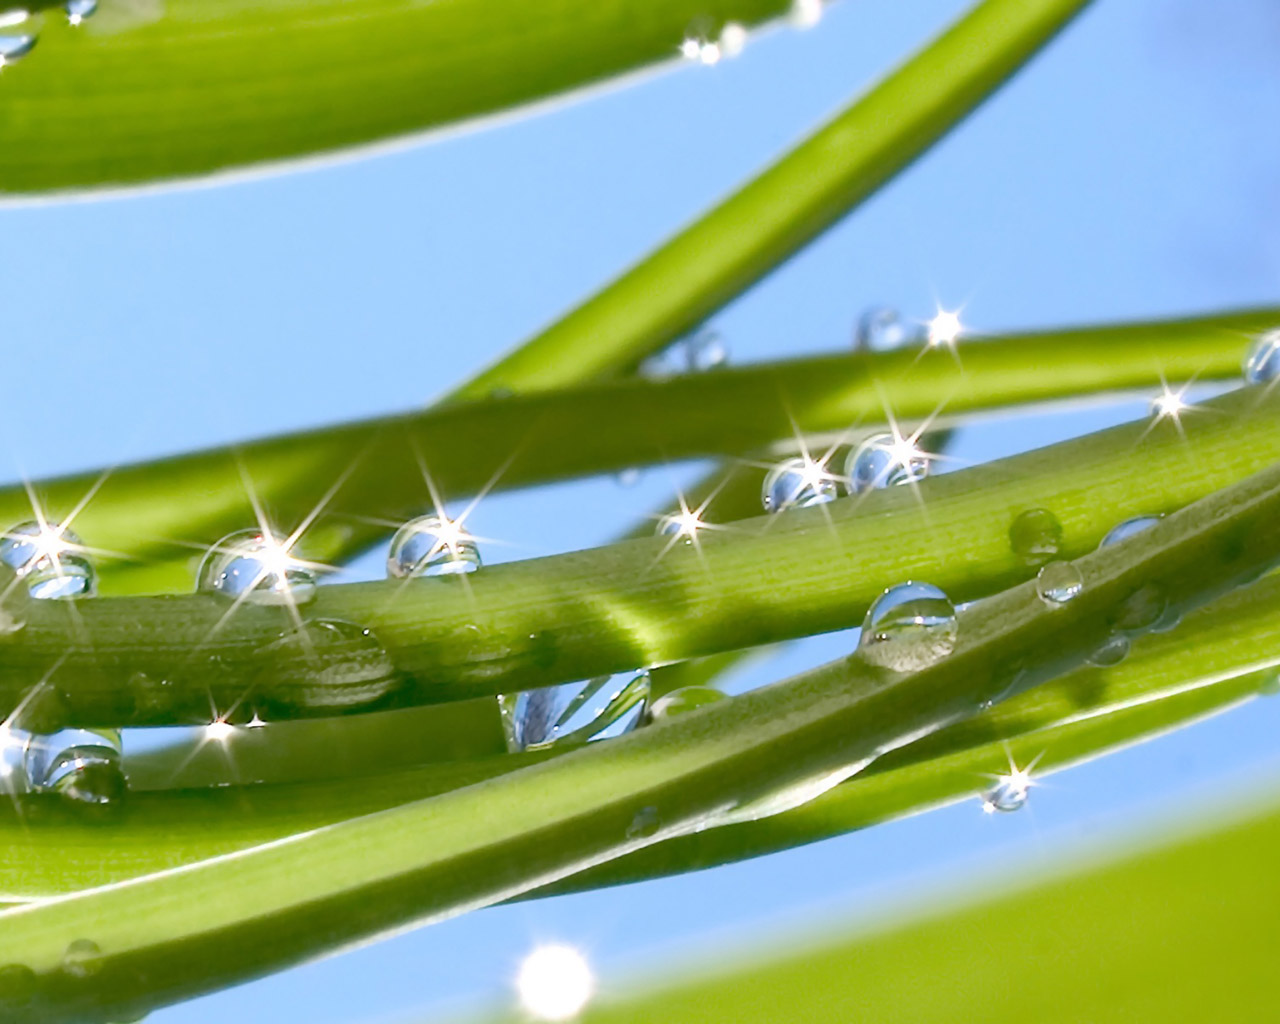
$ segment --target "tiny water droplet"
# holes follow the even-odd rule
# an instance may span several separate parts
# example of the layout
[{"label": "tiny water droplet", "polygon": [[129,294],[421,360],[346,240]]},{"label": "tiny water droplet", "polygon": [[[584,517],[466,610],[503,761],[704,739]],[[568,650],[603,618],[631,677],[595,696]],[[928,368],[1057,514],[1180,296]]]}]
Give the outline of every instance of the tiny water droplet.
[{"label": "tiny water droplet", "polygon": [[1063,528],[1054,514],[1047,509],[1035,508],[1024,511],[1014,518],[1010,526],[1009,537],[1012,550],[1027,565],[1041,565],[1053,558],[1059,553],[1063,539]]},{"label": "tiny water droplet", "polygon": [[1020,777],[1001,777],[983,794],[983,807],[986,812],[1012,812],[1021,809],[1027,802],[1029,790],[1026,780]]},{"label": "tiny water droplet", "polygon": [[714,687],[704,686],[687,686],[668,692],[653,702],[649,712],[650,721],[662,721],[677,717],[726,699],[727,695]]},{"label": "tiny water droplet", "polygon": [[66,599],[92,596],[96,589],[96,573],[83,543],[75,533],[55,522],[42,523],[30,521],[18,525],[5,532],[0,543],[0,561],[12,568],[19,579],[25,584],[29,596],[35,599]]},{"label": "tiny water droplet", "polygon": [[409,521],[400,528],[392,539],[387,560],[387,574],[393,578],[458,575],[476,571],[482,564],[477,542],[458,521],[437,515],[424,515]]},{"label": "tiny water droplet", "polygon": [[1130,651],[1130,640],[1124,634],[1113,634],[1104,641],[1087,659],[1088,663],[1096,667],[1104,668],[1116,666],[1123,661]]},{"label": "tiny water droplet", "polygon": [[1125,520],[1111,529],[1105,536],[1099,546],[1106,547],[1126,540],[1156,525],[1163,516],[1159,515],[1142,515]]},{"label": "tiny water droplet", "polygon": [[958,632],[958,624],[954,605],[943,591],[928,583],[908,581],[884,591],[869,608],[863,624],[859,649],[865,659],[872,664],[902,672],[921,670],[949,655],[954,649]]},{"label": "tiny water droplet", "polygon": [[660,829],[660,817],[656,807],[648,806],[637,811],[626,831],[627,839],[649,838],[655,835]]},{"label": "tiny water droplet", "polygon": [[1079,570],[1073,563],[1064,561],[1050,561],[1039,570],[1036,579],[1036,587],[1037,593],[1043,602],[1050,607],[1060,607],[1076,597],[1083,590],[1083,578]]},{"label": "tiny water droplet", "polygon": [[[659,380],[679,375],[706,372],[722,368],[729,363],[729,348],[720,332],[712,328],[706,328],[679,340],[644,360],[638,371],[642,377]],[[719,52],[718,47],[715,51],[717,61]]]},{"label": "tiny water droplet", "polygon": [[256,604],[271,605],[289,604],[302,605],[314,598],[317,587],[315,570],[295,555],[284,537],[257,529],[245,529],[226,536],[206,552],[197,574],[197,589]]},{"label": "tiny water droplet", "polygon": [[0,1008],[19,1009],[30,1005],[37,991],[37,979],[33,970],[24,964],[11,964],[0,967]]},{"label": "tiny water droplet", "polygon": [[1245,381],[1250,384],[1268,383],[1280,378],[1280,328],[1274,328],[1259,336],[1250,346],[1243,364],[1243,372]]},{"label": "tiny water droplet", "polygon": [[692,543],[700,525],[698,518],[695,513],[677,513],[660,516],[658,520],[655,531],[658,536],[677,537],[687,544]]},{"label": "tiny water droplet", "polygon": [[765,478],[762,489],[762,504],[766,512],[775,513],[794,508],[808,507],[832,501],[837,497],[836,481],[822,466],[805,457],[795,457],[786,460],[771,469]]},{"label": "tiny water droplet", "polygon": [[67,946],[62,959],[62,968],[67,974],[79,979],[89,978],[101,970],[103,963],[102,951],[97,944],[89,939],[82,938],[74,940]]},{"label": "tiny water droplet", "polygon": [[915,446],[914,442],[888,434],[879,434],[868,439],[851,451],[846,463],[846,474],[851,494],[863,494],[872,490],[918,482],[929,474],[929,461],[927,455]]},{"label": "tiny water droplet", "polygon": [[38,38],[33,34],[0,34],[0,69],[17,62],[29,54],[36,44]]},{"label": "tiny water droplet", "polygon": [[647,670],[638,673],[613,675],[499,696],[498,700],[509,750],[515,752],[552,746],[565,746],[618,736],[635,728],[643,718],[650,691],[650,679]]},{"label": "tiny water droplet", "polygon": [[906,322],[897,309],[886,306],[868,308],[860,315],[855,330],[854,345],[855,351],[868,352],[884,352],[904,347],[920,339],[919,332]]},{"label": "tiny water droplet", "polygon": [[262,669],[252,696],[255,714],[258,706],[287,712],[299,708],[337,712],[372,704],[383,699],[401,685],[402,679],[386,649],[370,629],[347,621],[335,619],[312,619],[304,622],[301,630],[293,630],[262,648],[257,657]]},{"label": "tiny water droplet", "polygon": [[78,26],[86,19],[94,15],[98,9],[99,0],[66,0],[65,9],[69,23],[74,26]]},{"label": "tiny water droplet", "polygon": [[33,734],[28,738],[24,753],[24,771],[28,788],[33,792],[57,794],[74,806],[103,807],[119,803],[125,794],[127,785],[121,763],[121,738],[118,730],[67,728],[51,734]]},{"label": "tiny water droplet", "polygon": [[628,488],[634,487],[640,480],[643,474],[641,469],[637,467],[630,467],[619,471],[615,475],[615,479],[618,484],[623,487]]}]

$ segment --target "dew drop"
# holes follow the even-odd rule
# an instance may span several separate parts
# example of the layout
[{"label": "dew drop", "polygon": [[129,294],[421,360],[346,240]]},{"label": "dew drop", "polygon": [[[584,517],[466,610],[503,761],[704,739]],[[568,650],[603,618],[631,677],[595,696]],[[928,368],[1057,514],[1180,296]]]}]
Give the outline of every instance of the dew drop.
[{"label": "dew drop", "polygon": [[919,333],[905,321],[897,309],[885,305],[866,309],[858,319],[855,330],[854,345],[855,351],[866,352],[882,352],[901,348],[919,340]]},{"label": "dew drop", "polygon": [[810,28],[818,24],[821,19],[823,11],[823,0],[793,0],[789,15],[789,19],[792,25],[798,28]]},{"label": "dew drop", "polygon": [[1260,683],[1258,689],[1259,694],[1263,696],[1273,696],[1280,695],[1280,669],[1273,669],[1268,671]]},{"label": "dew drop", "polygon": [[387,576],[394,578],[459,575],[476,571],[482,564],[477,542],[458,521],[435,515],[425,515],[407,522],[396,533],[391,542],[387,562]]},{"label": "dew drop", "polygon": [[41,523],[29,521],[7,530],[0,541],[0,561],[9,566],[25,585],[29,596],[35,599],[65,599],[92,596],[97,588],[95,570],[82,541],[75,533],[54,522]]},{"label": "dew drop", "polygon": [[634,487],[638,483],[642,477],[642,470],[637,467],[629,467],[619,471],[615,475],[615,479],[619,486],[626,488]]},{"label": "dew drop", "polygon": [[256,604],[269,605],[302,605],[314,598],[317,587],[315,570],[292,552],[286,537],[256,529],[245,529],[226,536],[206,553],[197,574],[197,589]]},{"label": "dew drop", "polygon": [[1041,600],[1050,607],[1060,607],[1079,595],[1083,588],[1083,578],[1079,570],[1073,563],[1064,561],[1050,561],[1039,570],[1036,579],[1036,591]]},{"label": "dew drop", "polygon": [[908,439],[897,438],[890,434],[881,434],[870,438],[851,451],[846,464],[846,475],[849,481],[850,493],[857,495],[878,489],[918,482],[929,474],[929,458]]},{"label": "dew drop", "polygon": [[921,670],[949,655],[954,649],[958,632],[958,624],[954,605],[943,591],[928,583],[908,581],[884,591],[869,608],[863,624],[859,649],[865,659],[872,664],[902,672]]},{"label": "dew drop", "polygon": [[0,968],[0,1009],[20,1009],[29,1006],[35,996],[37,988],[37,979],[33,970],[24,964],[10,964]]},{"label": "dew drop", "polygon": [[0,69],[17,62],[29,54],[36,44],[38,38],[33,34],[0,34]]},{"label": "dew drop", "polygon": [[74,940],[67,946],[62,959],[62,968],[69,975],[78,979],[86,979],[99,972],[104,964],[100,947],[91,940],[82,938]]},{"label": "dew drop", "polygon": [[721,31],[719,41],[719,47],[724,57],[733,58],[742,54],[748,40],[748,33],[745,27],[739,22],[726,22]]},{"label": "dew drop", "polygon": [[69,24],[73,26],[78,26],[85,20],[93,16],[98,9],[99,0],[68,0],[64,8],[66,12]]},{"label": "dew drop", "polygon": [[1169,611],[1168,599],[1164,590],[1156,584],[1150,583],[1140,587],[1128,595],[1120,604],[1112,618],[1112,624],[1116,629],[1124,631],[1145,631],[1160,623]]},{"label": "dew drop", "polygon": [[311,712],[324,711],[339,712],[376,703],[398,689],[403,680],[386,649],[369,628],[339,619],[311,619],[303,623],[301,630],[293,630],[262,648],[254,659],[262,666],[252,696],[253,709],[289,711],[304,708]]},{"label": "dew drop", "polygon": [[127,785],[121,762],[121,738],[118,730],[67,728],[54,733],[30,735],[24,753],[24,773],[28,788],[33,792],[57,794],[74,806],[101,807],[118,804],[125,794]]},{"label": "dew drop", "polygon": [[1028,565],[1041,565],[1053,558],[1059,553],[1063,539],[1063,528],[1054,514],[1047,509],[1035,508],[1024,511],[1014,518],[1009,529],[1010,544],[1015,555]]},{"label": "dew drop", "polygon": [[1096,667],[1104,668],[1116,666],[1123,661],[1130,651],[1130,641],[1124,634],[1114,634],[1109,637],[1087,657],[1088,663]]},{"label": "dew drop", "polygon": [[1280,327],[1268,331],[1257,338],[1248,350],[1243,366],[1244,380],[1250,384],[1268,383],[1280,378]]},{"label": "dew drop", "polygon": [[837,497],[836,481],[822,466],[805,457],[795,457],[782,462],[771,469],[765,478],[762,489],[762,504],[766,512],[775,513],[794,508],[808,507],[832,501]]},{"label": "dew drop", "polygon": [[654,701],[649,711],[649,720],[657,722],[677,717],[726,699],[727,695],[711,686],[689,686],[670,691]]},{"label": "dew drop", "polygon": [[666,536],[678,538],[687,544],[691,544],[702,523],[695,512],[682,512],[660,516],[658,520],[655,533],[659,536]]},{"label": "dew drop", "polygon": [[1156,525],[1163,517],[1159,515],[1142,515],[1125,520],[1110,530],[1104,537],[1099,546],[1105,547],[1122,542]]},{"label": "dew drop", "polygon": [[[722,368],[729,363],[729,347],[720,332],[712,328],[707,328],[681,339],[645,360],[639,368],[640,375],[652,379],[664,379],[683,374],[702,373]],[[715,47],[715,44],[703,44],[700,54],[705,54],[707,46]],[[718,60],[720,51],[716,46],[714,60]]]},{"label": "dew drop", "polygon": [[1000,812],[1008,813],[1021,809],[1027,802],[1029,790],[1028,781],[1022,776],[1002,776],[983,795],[983,808],[987,813]]},{"label": "dew drop", "polygon": [[512,752],[556,746],[566,746],[618,736],[635,728],[643,718],[650,690],[650,679],[647,671],[629,674],[619,674],[499,696],[498,700],[508,747]]},{"label": "dew drop", "polygon": [[660,817],[656,807],[648,806],[637,811],[627,829],[626,834],[627,839],[649,838],[657,834],[660,828]]}]

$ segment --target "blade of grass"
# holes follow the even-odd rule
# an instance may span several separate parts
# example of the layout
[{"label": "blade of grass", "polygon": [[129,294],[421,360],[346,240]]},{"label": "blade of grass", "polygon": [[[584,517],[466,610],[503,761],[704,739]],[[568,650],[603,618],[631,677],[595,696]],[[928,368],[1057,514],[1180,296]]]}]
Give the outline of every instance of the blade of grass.
[{"label": "blade of grass", "polygon": [[[145,1012],[156,1005],[241,980],[414,921],[425,922],[515,895],[621,854],[771,803],[777,810],[815,795],[879,755],[977,711],[1014,687],[1030,687],[1082,662],[1132,609],[1133,594],[1157,587],[1171,608],[1184,612],[1270,567],[1280,556],[1280,469],[1272,468],[1182,509],[1143,533],[1076,561],[1085,586],[1065,608],[1048,609],[1028,582],[962,612],[955,652],[909,676],[872,670],[858,655],[662,725],[446,794],[185,868],[7,911],[0,918],[0,963],[23,965],[34,974],[33,1001],[10,1012],[15,1023],[62,1016],[98,1019]],[[67,971],[63,957],[72,943],[88,954]]]}]

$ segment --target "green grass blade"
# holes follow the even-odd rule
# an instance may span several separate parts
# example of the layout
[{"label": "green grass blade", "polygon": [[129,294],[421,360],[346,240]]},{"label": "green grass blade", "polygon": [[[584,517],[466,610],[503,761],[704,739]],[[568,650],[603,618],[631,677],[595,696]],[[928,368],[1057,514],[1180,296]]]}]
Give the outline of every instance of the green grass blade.
[{"label": "green grass blade", "polygon": [[5,637],[0,673],[0,708],[7,715],[44,679],[50,713],[97,725],[208,721],[211,707],[250,715],[256,705],[266,717],[321,717],[383,706],[455,700],[635,669],[857,625],[880,588],[907,578],[927,579],[964,601],[1024,580],[1031,571],[1009,543],[1009,527],[1020,511],[1050,509],[1063,528],[1062,552],[1069,557],[1091,549],[1111,526],[1130,515],[1170,511],[1280,460],[1280,394],[1249,387],[1202,405],[1180,423],[1142,421],[978,467],[824,506],[742,521],[672,549],[662,537],[487,568],[472,576],[338,585],[320,588],[306,615],[361,624],[378,636],[399,674],[379,703],[361,686],[313,686],[314,670],[340,667],[325,660],[305,661],[296,647],[275,642],[294,627],[286,608],[243,605],[233,615],[215,595],[19,602],[25,627]]},{"label": "green grass blade", "polygon": [[813,135],[577,309],[457,392],[457,397],[482,398],[496,389],[512,388],[512,373],[522,388],[555,388],[569,382],[584,369],[593,375],[622,371],[691,329],[837,221],[943,136],[1022,66],[1086,5],[1087,0],[985,0]]},{"label": "green grass blade", "polygon": [[[0,918],[0,963],[23,965],[36,975],[33,1001],[9,1014],[16,1023],[58,1016],[110,1019],[253,976],[409,922],[424,922],[512,896],[612,857],[730,817],[799,803],[912,738],[969,716],[1013,686],[1032,686],[1081,661],[1125,619],[1135,594],[1157,588],[1170,607],[1183,612],[1272,566],[1280,556],[1280,469],[1273,468],[1188,506],[1136,537],[1076,560],[1085,588],[1066,608],[1048,609],[1028,582],[972,607],[960,614],[956,651],[911,675],[885,674],[855,656],[668,723],[459,790],[190,867],[7,911]],[[72,943],[92,950],[85,969],[65,970],[63,957]]]},{"label": "green grass blade", "polygon": [[407,0],[258,0],[252,3],[199,0],[150,4],[105,0],[99,13],[79,28],[69,27],[59,10],[47,13],[36,49],[19,65],[5,71],[0,103],[0,194],[99,188],[195,176],[390,140],[519,106],[675,57],[689,27],[703,20],[713,33],[729,19],[752,24],[785,12],[787,0],[544,0],[456,0],[446,3],[418,3]]}]

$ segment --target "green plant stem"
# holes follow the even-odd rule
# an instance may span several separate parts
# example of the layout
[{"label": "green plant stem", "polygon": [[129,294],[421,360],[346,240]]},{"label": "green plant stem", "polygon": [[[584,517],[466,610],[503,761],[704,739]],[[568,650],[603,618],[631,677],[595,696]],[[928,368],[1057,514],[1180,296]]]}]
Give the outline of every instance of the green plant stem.
[{"label": "green plant stem", "polygon": [[732,529],[702,531],[696,547],[659,538],[487,568],[472,576],[322,586],[305,615],[354,623],[373,629],[399,674],[379,699],[363,682],[316,684],[316,678],[340,676],[347,649],[305,659],[297,644],[275,643],[293,628],[286,609],[244,605],[234,611],[215,595],[18,602],[25,627],[5,638],[0,673],[0,708],[12,712],[43,679],[45,698],[27,704],[90,725],[208,721],[211,710],[278,717],[319,717],[387,706],[456,700],[666,663],[853,626],[882,587],[909,578],[928,579],[961,601],[984,595],[1025,578],[1030,570],[1009,543],[1010,524],[1022,510],[1048,508],[1063,527],[1062,553],[1071,557],[1094,546],[1111,525],[1134,514],[1170,511],[1280,459],[1279,396],[1254,387],[1221,397],[1184,416],[1182,423],[1141,421],[979,467],[833,504],[735,523]]},{"label": "green plant stem", "polygon": [[932,145],[1013,74],[1085,6],[1084,0],[988,0],[979,4],[908,61],[769,168],[612,283],[598,295],[456,393],[473,399],[510,386],[508,373],[517,372],[522,387],[555,388],[586,368],[594,375],[625,370],[659,346],[686,333],[842,217]]},{"label": "green plant stem", "polygon": [[[36,974],[36,998],[10,1015],[15,1023],[65,1017],[104,1021],[256,975],[411,921],[425,922],[518,894],[605,860],[718,821],[782,810],[811,798],[889,750],[967,716],[1016,688],[1033,686],[1078,663],[1135,612],[1134,597],[1158,591],[1168,607],[1184,612],[1272,566],[1280,556],[1280,469],[1272,468],[1182,509],[1141,534],[1075,561],[1085,586],[1065,608],[1047,608],[1028,582],[961,612],[955,651],[908,676],[873,669],[858,655],[664,724],[453,792],[175,871],[10,910],[0,916],[0,963],[21,963]],[[88,971],[66,972],[61,965],[69,941],[89,939],[97,949]]]}]

